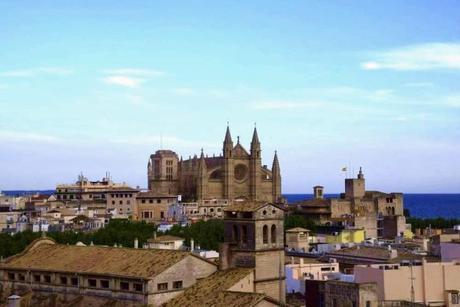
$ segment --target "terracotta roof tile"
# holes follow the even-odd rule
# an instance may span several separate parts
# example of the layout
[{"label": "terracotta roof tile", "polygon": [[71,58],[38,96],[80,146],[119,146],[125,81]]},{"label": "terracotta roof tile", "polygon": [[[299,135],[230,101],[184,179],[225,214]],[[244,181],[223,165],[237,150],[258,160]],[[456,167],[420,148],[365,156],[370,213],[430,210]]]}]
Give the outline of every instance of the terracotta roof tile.
[{"label": "terracotta roof tile", "polygon": [[194,285],[187,289],[181,294],[167,302],[164,306],[216,306],[253,306],[265,298],[265,295],[257,293],[226,291],[242,279],[249,275],[254,270],[249,268],[234,268],[222,271],[218,271],[206,278],[199,281]]},{"label": "terracotta roof tile", "polygon": [[[120,248],[115,247],[85,246],[65,245],[45,243],[39,244],[34,243],[30,245],[24,252],[15,256],[9,258],[0,264],[0,268],[14,268],[32,270],[43,270],[95,274],[99,274],[134,277],[141,278],[150,278],[160,273],[174,264],[184,259],[191,254],[187,252],[174,250],[146,249]],[[46,239],[49,243],[52,240]]]}]

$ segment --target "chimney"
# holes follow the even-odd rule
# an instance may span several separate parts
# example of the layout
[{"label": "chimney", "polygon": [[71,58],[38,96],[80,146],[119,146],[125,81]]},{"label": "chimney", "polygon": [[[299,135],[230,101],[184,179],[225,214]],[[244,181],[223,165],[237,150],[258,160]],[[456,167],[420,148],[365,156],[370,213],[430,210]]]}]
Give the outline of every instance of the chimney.
[{"label": "chimney", "polygon": [[315,186],[314,188],[313,186],[314,198],[315,199],[322,199],[324,198],[323,193],[323,191],[324,187],[322,186]]},{"label": "chimney", "polygon": [[194,240],[192,237],[191,242],[191,251],[192,253],[195,249]]},{"label": "chimney", "polygon": [[138,239],[139,238],[135,238],[134,243],[134,248],[137,249],[138,247],[138,242],[139,244]]}]

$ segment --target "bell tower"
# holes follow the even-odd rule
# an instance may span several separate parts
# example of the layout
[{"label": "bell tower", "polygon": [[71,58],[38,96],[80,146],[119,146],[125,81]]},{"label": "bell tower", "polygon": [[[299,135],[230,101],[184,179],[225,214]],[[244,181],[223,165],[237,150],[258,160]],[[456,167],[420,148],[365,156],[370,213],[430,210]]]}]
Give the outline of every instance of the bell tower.
[{"label": "bell tower", "polygon": [[224,210],[224,242],[221,246],[220,255],[220,261],[221,269],[225,269],[233,267],[247,267],[254,268],[255,276],[254,283],[256,292],[263,293],[283,303],[285,302],[285,280],[284,257],[284,210],[276,205],[260,202],[243,202],[230,205]]}]

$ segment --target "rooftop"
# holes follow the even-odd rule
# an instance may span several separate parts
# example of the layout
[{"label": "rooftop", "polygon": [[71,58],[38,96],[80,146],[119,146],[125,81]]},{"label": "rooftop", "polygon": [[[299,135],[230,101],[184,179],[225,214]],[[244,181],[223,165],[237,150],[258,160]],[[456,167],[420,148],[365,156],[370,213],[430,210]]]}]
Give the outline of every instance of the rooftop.
[{"label": "rooftop", "polygon": [[278,208],[278,209],[285,210],[283,209],[277,205],[265,202],[255,201],[237,201],[223,209],[225,210],[224,211],[247,212],[252,212],[257,211],[262,208],[268,205],[272,205]]},{"label": "rooftop", "polygon": [[224,307],[231,306],[253,306],[267,297],[263,294],[257,293],[226,291],[239,281],[249,275],[254,270],[247,268],[234,268],[216,272],[210,276],[199,281],[194,285],[187,289],[181,294],[167,302],[165,306],[212,306],[216,307],[220,306]]},{"label": "rooftop", "polygon": [[184,241],[185,239],[180,237],[169,235],[162,235],[164,236],[159,236],[155,238],[151,238],[147,240],[147,242],[152,243],[157,243],[175,241]]},{"label": "rooftop", "polygon": [[192,254],[188,252],[174,250],[144,249],[92,246],[61,245],[48,238],[40,238],[31,243],[25,251],[19,254],[6,259],[0,264],[0,268],[10,268],[30,270],[43,270],[57,272],[68,272],[122,276],[148,279],[160,273],[171,266]]},{"label": "rooftop", "polygon": [[296,228],[292,228],[285,231],[291,233],[304,232],[310,232],[310,230],[304,228],[298,227],[294,227]]}]

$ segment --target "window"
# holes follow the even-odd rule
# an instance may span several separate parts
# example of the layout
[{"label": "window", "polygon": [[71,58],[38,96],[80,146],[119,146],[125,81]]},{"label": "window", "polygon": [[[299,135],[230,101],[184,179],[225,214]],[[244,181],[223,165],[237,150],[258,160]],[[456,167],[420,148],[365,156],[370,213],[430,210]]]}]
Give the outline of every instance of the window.
[{"label": "window", "polygon": [[183,282],[181,281],[174,281],[173,284],[173,289],[182,289],[183,285]]},{"label": "window", "polygon": [[18,275],[18,279],[21,281],[25,281],[25,275],[20,273]]},{"label": "window", "polygon": [[8,273],[8,280],[15,280],[15,274],[13,273]]},{"label": "window", "polygon": [[145,203],[145,199],[142,199],[141,202],[142,203],[144,204]]},{"label": "window", "polygon": [[248,231],[247,232],[247,227],[248,226],[244,225],[242,227],[242,241],[245,243],[247,243],[248,239],[247,233]]},{"label": "window", "polygon": [[112,204],[115,205],[115,201],[112,201]]},{"label": "window", "polygon": [[120,289],[123,290],[129,290],[129,283],[127,282],[120,282]]},{"label": "window", "polygon": [[158,204],[161,203],[161,199],[157,199],[157,202]]},{"label": "window", "polygon": [[45,275],[43,276],[44,278],[44,282],[47,283],[51,283],[51,276],[49,275]]},{"label": "window", "polygon": [[157,286],[158,291],[164,291],[168,290],[168,283],[159,283]]},{"label": "window", "polygon": [[366,301],[366,307],[371,307],[371,302],[370,301]]},{"label": "window", "polygon": [[34,277],[33,278],[35,282],[40,282],[41,278],[40,279],[40,275],[36,274],[32,276]]},{"label": "window", "polygon": [[109,280],[100,280],[100,287],[103,288],[109,288]]},{"label": "window", "polygon": [[273,225],[271,227],[271,243],[276,243],[276,227],[277,226]]},{"label": "window", "polygon": [[268,243],[268,227],[269,226],[265,225],[263,227],[263,243],[266,244]]},{"label": "window", "polygon": [[127,200],[127,204],[129,205],[130,204],[130,200]]},{"label": "window", "polygon": [[232,239],[234,242],[238,242],[239,240],[238,227],[235,225],[233,225],[232,228]]},{"label": "window", "polygon": [[96,279],[88,279],[88,286],[91,287],[95,287],[97,286],[97,282]]},{"label": "window", "polygon": [[458,293],[452,293],[452,295],[451,300],[452,304],[459,304],[460,302],[460,294]]},{"label": "window", "polygon": [[71,280],[71,284],[74,286],[78,286],[78,278],[76,277],[72,277]]},{"label": "window", "polygon": [[67,277],[65,276],[61,276],[60,279],[60,283],[64,285],[68,284],[67,283]]},{"label": "window", "polygon": [[121,201],[120,199],[119,204],[122,205],[123,203],[122,199]]},{"label": "window", "polygon": [[150,199],[149,202],[150,203],[152,204],[153,203],[153,199]]},{"label": "window", "polygon": [[160,218],[163,219],[164,217],[164,211],[161,211],[160,214]]}]

